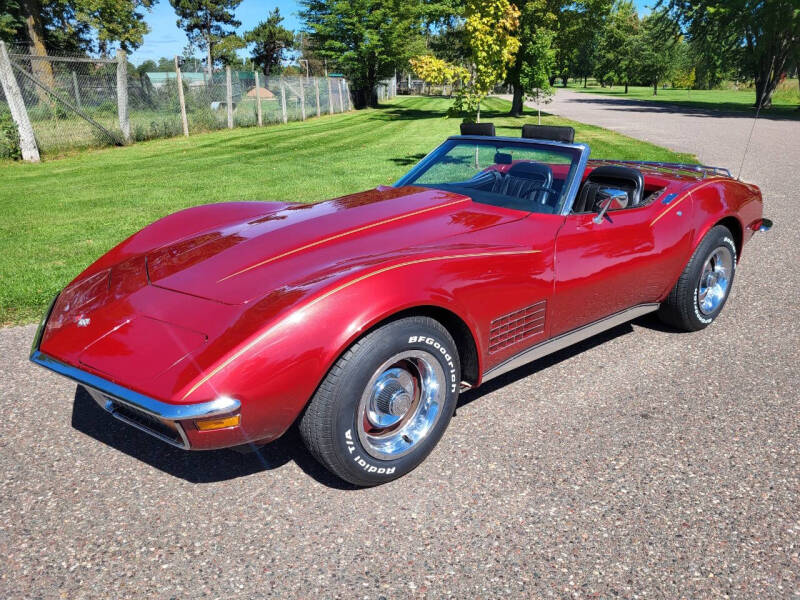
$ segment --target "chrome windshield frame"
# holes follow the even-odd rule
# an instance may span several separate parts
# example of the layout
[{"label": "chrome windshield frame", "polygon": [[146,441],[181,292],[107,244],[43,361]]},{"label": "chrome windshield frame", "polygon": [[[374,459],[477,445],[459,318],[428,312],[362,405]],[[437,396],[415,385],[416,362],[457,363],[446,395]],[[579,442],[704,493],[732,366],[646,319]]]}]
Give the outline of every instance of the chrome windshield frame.
[{"label": "chrome windshield frame", "polygon": [[572,150],[579,153],[575,167],[571,172],[561,209],[558,213],[564,216],[570,213],[582,181],[589,160],[590,148],[586,143],[569,143],[547,140],[498,136],[457,135],[449,137],[421,160],[399,180],[393,183],[393,187],[400,187],[404,185],[413,185],[412,181],[428,169],[431,162],[451,149],[451,145],[447,142],[456,141],[485,143],[489,144],[498,143],[513,145]]}]

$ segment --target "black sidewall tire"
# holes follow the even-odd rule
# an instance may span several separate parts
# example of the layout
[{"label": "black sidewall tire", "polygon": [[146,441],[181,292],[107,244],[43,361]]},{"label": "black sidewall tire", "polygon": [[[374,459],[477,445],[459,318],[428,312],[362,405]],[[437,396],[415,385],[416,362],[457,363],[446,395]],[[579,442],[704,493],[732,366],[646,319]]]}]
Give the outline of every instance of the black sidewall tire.
[{"label": "black sidewall tire", "polygon": [[[670,325],[686,331],[698,331],[710,325],[718,316],[726,304],[731,292],[735,277],[737,262],[737,250],[733,236],[728,228],[718,224],[705,235],[696,249],[675,286],[659,310],[660,318]],[[725,297],[717,308],[711,314],[703,314],[699,307],[699,287],[700,279],[706,260],[720,247],[726,248],[732,255],[732,268]]]},{"label": "black sidewall tire", "polygon": [[[335,473],[344,479],[357,485],[367,486],[378,485],[405,475],[419,465],[430,453],[441,438],[453,414],[457,401],[460,382],[460,371],[458,354],[454,341],[444,328],[431,319],[409,318],[391,323],[369,334],[347,359],[334,390],[333,446]],[[358,408],[365,387],[376,370],[388,358],[398,353],[413,349],[422,350],[432,355],[441,365],[447,380],[446,393],[437,422],[428,435],[412,452],[394,460],[381,460],[370,455],[360,441],[357,428]]]}]

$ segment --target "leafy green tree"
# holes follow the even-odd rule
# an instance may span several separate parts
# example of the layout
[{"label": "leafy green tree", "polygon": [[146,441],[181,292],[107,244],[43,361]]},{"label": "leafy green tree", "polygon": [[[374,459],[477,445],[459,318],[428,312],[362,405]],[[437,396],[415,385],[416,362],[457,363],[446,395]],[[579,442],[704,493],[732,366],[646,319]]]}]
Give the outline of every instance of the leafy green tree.
[{"label": "leafy green tree", "polygon": [[327,62],[329,70],[335,68],[345,74],[351,82],[356,106],[377,105],[376,85],[379,81],[392,75],[396,69],[405,67],[411,57],[424,52],[423,27],[423,6],[420,0],[339,0],[332,2],[325,0],[300,0],[304,9],[299,13],[305,23],[304,27],[317,56]]},{"label": "leafy green tree", "polygon": [[676,70],[677,66],[677,57],[678,41],[673,37],[667,34],[662,27],[658,15],[652,15],[642,19],[640,30],[632,44],[634,48],[634,61],[635,75],[638,80],[653,86],[653,94],[657,96],[659,84],[669,79]]},{"label": "leafy green tree", "polygon": [[480,120],[480,103],[494,88],[497,84],[505,80],[509,68],[513,63],[520,46],[519,34],[519,10],[507,0],[466,0],[464,14],[466,18],[465,27],[468,38],[473,74],[469,84],[459,89],[453,106],[450,113],[461,116],[468,120]]},{"label": "leafy green tree", "polygon": [[169,0],[178,17],[177,25],[186,32],[190,42],[204,49],[206,56],[206,69],[210,74],[213,69],[214,62],[218,59],[229,60],[230,45],[236,42],[226,42],[217,49],[224,39],[235,34],[233,29],[242,24],[234,17],[234,12],[242,0]]},{"label": "leafy green tree", "polygon": [[282,26],[283,18],[280,14],[279,7],[269,13],[267,20],[261,22],[253,29],[245,33],[244,38],[247,43],[254,45],[251,54],[254,63],[268,76],[275,67],[279,67],[285,51],[294,45],[294,33]]},{"label": "leafy green tree", "polygon": [[800,7],[797,0],[659,0],[657,6],[664,7],[678,28],[692,40],[705,39],[723,49],[730,58],[735,61],[741,72],[754,80],[756,91],[756,105],[768,108],[771,104],[773,94],[792,54],[800,43]]},{"label": "leafy green tree", "polygon": [[37,55],[46,55],[46,49],[73,52],[88,52],[96,50],[106,55],[111,44],[117,44],[127,52],[142,45],[144,35],[149,30],[143,20],[144,12],[149,11],[156,0],[4,0],[0,15],[0,38],[9,41],[25,41]]},{"label": "leafy green tree", "polygon": [[634,42],[638,34],[640,25],[637,11],[630,0],[618,0],[615,4],[600,37],[595,60],[595,76],[602,85],[617,83],[625,84],[625,93],[627,93],[629,84],[637,77],[637,61]]}]

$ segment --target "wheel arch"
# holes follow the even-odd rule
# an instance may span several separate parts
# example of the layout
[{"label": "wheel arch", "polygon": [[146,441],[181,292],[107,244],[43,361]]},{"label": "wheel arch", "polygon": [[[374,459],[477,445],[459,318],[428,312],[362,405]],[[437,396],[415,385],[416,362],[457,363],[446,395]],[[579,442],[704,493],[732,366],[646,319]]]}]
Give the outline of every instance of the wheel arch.
[{"label": "wheel arch", "polygon": [[730,231],[733,236],[737,255],[736,257],[738,262],[742,254],[743,242],[744,244],[743,235],[744,235],[743,226],[737,217],[730,215],[721,219],[712,226],[709,230],[714,227],[720,225],[725,226]]}]

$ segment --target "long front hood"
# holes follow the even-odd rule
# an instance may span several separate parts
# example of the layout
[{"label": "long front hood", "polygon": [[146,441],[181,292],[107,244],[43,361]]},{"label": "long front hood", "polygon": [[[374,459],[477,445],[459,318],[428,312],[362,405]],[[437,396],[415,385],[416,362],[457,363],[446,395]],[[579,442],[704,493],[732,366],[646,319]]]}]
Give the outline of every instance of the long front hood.
[{"label": "long front hood", "polygon": [[473,204],[467,197],[446,192],[415,187],[381,188],[312,205],[291,205],[262,217],[204,231],[153,251],[147,257],[149,281],[155,286],[227,304],[247,303],[276,290],[303,287],[359,264],[393,257],[404,249],[429,244],[441,239],[520,218]]}]

